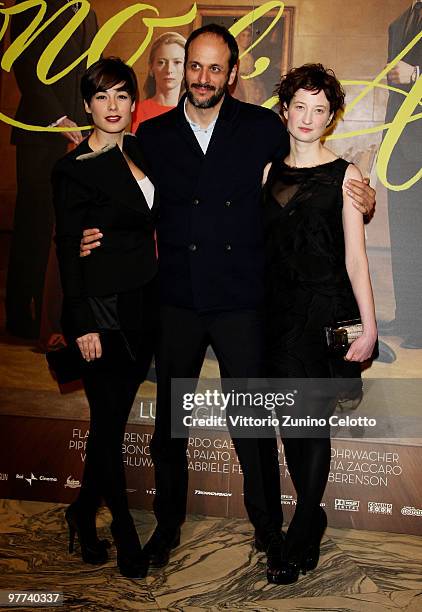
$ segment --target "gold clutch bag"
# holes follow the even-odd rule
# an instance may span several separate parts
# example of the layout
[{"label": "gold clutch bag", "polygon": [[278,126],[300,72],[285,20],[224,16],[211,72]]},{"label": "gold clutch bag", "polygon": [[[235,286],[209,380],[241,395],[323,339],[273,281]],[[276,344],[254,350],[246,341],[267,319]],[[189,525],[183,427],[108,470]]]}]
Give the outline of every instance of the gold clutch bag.
[{"label": "gold clutch bag", "polygon": [[332,352],[343,354],[346,354],[351,343],[363,334],[363,325],[360,318],[338,322],[334,326],[326,327],[324,329],[327,347]]}]

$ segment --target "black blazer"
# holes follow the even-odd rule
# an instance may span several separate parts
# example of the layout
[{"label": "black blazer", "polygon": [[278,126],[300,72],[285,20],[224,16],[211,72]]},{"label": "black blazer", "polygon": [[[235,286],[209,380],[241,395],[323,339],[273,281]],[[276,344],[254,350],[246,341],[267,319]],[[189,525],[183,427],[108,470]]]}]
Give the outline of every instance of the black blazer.
[{"label": "black blazer", "polygon": [[[36,72],[38,59],[48,44],[65,26],[73,15],[70,7],[43,31],[19,57],[13,65],[14,72],[21,95],[20,101],[15,116],[16,120],[33,125],[47,125],[65,115],[80,125],[89,125],[80,93],[80,81],[86,67],[82,60],[69,74],[52,84],[46,85],[39,81]],[[95,13],[91,10],[83,22],[74,33],[53,62],[50,74],[55,75],[69,65],[89,47],[98,29]],[[57,140],[58,134],[33,132],[13,127],[12,134],[12,144],[34,145],[38,144],[47,145]],[[19,36],[35,17],[37,10],[32,9],[13,16],[11,20],[11,35],[12,41]],[[44,21],[46,21],[64,5],[66,5],[66,0],[48,0]],[[19,0],[15,4],[19,4],[24,0]]]},{"label": "black blazer", "polygon": [[[406,160],[413,162],[420,162],[422,155],[422,122],[418,120],[406,125],[395,148],[393,155],[399,164]],[[405,47],[419,31],[410,31],[408,25],[411,18],[412,10],[411,4],[408,9],[389,26],[388,53],[388,62],[392,61]],[[399,110],[405,99],[405,95],[391,91],[389,93],[386,114],[386,122],[391,122]],[[406,62],[414,66],[419,66],[422,75],[422,40],[420,39],[406,55],[402,59]],[[400,85],[389,83],[392,86],[401,90],[406,93],[410,91],[414,84],[406,84]],[[413,114],[419,113],[421,109],[417,106]]]},{"label": "black blazer", "polygon": [[[63,326],[67,336],[77,337],[99,329],[89,298],[127,293],[142,286],[151,280],[156,273],[157,265],[155,250],[154,229],[158,204],[156,195],[151,211],[119,148],[113,145],[95,153],[90,150],[86,139],[76,149],[57,162],[52,174],[54,203],[56,218],[56,241],[64,298]],[[92,227],[99,227],[104,234],[101,247],[93,250],[89,257],[79,258],[79,246],[83,230]],[[135,136],[127,135],[124,140],[124,150],[138,167],[155,182],[140,153]],[[121,321],[122,329],[126,321]]]},{"label": "black blazer", "polygon": [[156,178],[160,196],[160,216],[157,227],[159,258],[159,278],[163,303],[189,308],[194,308],[201,312],[258,307],[263,301],[263,272],[264,260],[260,202],[262,174],[267,162],[281,159],[289,149],[287,134],[279,117],[270,110],[244,103],[226,95],[205,156],[184,114],[185,96],[174,110],[141,124],[137,132],[141,149]]}]

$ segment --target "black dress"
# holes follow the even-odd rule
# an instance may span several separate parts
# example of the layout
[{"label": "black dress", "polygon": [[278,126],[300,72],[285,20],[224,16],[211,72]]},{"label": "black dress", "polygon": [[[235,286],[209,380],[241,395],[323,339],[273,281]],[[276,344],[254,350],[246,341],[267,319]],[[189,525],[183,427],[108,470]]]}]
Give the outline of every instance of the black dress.
[{"label": "black dress", "polygon": [[322,378],[340,374],[346,376],[359,376],[360,369],[359,364],[330,359],[325,347],[324,327],[339,321],[359,317],[359,312],[345,266],[345,251],[342,218],[343,195],[342,185],[348,162],[340,158],[312,168],[291,168],[283,162],[272,165],[265,188],[263,208],[266,246],[268,347],[267,352],[268,374],[275,377]]},{"label": "black dress", "polygon": [[[274,378],[303,378],[360,377],[360,364],[347,362],[340,358],[331,359],[325,347],[323,327],[337,321],[357,317],[359,313],[345,266],[345,250],[342,219],[342,184],[348,163],[341,158],[331,162],[310,168],[292,168],[283,163],[273,164],[264,191],[263,207],[267,263],[267,374]],[[293,438],[282,428],[281,433],[288,467],[297,495],[295,512],[289,527],[283,555],[302,563],[312,546],[319,548],[319,542],[326,525],[326,514],[320,506],[329,474],[331,451],[329,425],[325,426],[315,435],[304,428]],[[335,409],[336,397],[329,394],[328,399],[311,400],[306,396],[301,406],[295,406],[293,410],[319,416],[327,417]]]}]

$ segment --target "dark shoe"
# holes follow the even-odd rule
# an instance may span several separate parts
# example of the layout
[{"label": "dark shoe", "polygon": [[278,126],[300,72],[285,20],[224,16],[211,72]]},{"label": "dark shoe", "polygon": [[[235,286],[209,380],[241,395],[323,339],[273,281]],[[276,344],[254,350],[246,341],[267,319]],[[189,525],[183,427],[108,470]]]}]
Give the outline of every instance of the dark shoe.
[{"label": "dark shoe", "polygon": [[396,336],[401,334],[401,327],[399,322],[395,319],[391,320],[381,320],[377,322],[377,326],[379,334],[385,336]]},{"label": "dark shoe", "polygon": [[275,571],[271,571],[267,568],[267,578],[269,583],[276,584],[290,584],[296,582],[298,578],[301,571],[304,576],[306,573],[306,569],[301,562],[297,560],[289,559],[282,559],[279,568]]},{"label": "dark shoe", "polygon": [[97,565],[106,563],[108,559],[107,549],[110,545],[107,540],[99,540],[96,533],[95,522],[95,517],[90,517],[88,513],[84,513],[76,504],[71,504],[67,509],[65,513],[65,518],[68,525],[69,533],[69,553],[73,553],[74,547],[75,534],[77,534],[80,546],[82,559],[85,563]]},{"label": "dark shoe", "polygon": [[393,363],[396,359],[396,355],[393,349],[382,340],[378,340],[378,356],[373,360],[383,363]]},{"label": "dark shoe", "polygon": [[269,582],[274,582],[274,581],[282,566],[282,557],[284,541],[284,535],[275,533],[269,539],[266,546],[267,562],[267,577]]},{"label": "dark shoe", "polygon": [[409,335],[404,338],[404,339],[400,346],[403,348],[408,349],[418,349],[422,348],[422,336],[418,335]]},{"label": "dark shoe", "polygon": [[143,578],[147,575],[149,564],[149,560],[141,546],[137,532],[131,515],[130,514],[123,519],[113,519],[111,526],[113,537],[117,550],[117,564],[121,575],[130,578]]},{"label": "dark shoe", "polygon": [[151,566],[156,567],[163,567],[167,565],[169,561],[170,551],[175,548],[180,544],[180,537],[181,533],[179,528],[171,534],[162,531],[157,527],[144,547],[144,551],[148,558]]},{"label": "dark shoe", "polygon": [[138,554],[134,556],[126,556],[118,552],[117,559],[117,563],[121,575],[128,578],[145,578],[148,572],[149,560],[144,551],[140,550]]},{"label": "dark shoe", "polygon": [[303,565],[306,571],[314,570],[318,565],[320,554],[320,545],[322,538],[327,526],[327,517],[324,510],[321,506],[319,509],[319,517],[315,529],[312,530],[311,538],[311,542],[304,556]]}]

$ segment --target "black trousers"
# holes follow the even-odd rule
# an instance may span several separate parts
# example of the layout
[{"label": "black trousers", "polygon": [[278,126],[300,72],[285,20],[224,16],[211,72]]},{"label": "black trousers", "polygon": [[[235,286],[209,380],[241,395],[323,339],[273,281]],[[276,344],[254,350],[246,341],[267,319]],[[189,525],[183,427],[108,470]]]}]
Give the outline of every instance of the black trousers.
[{"label": "black trousers", "polygon": [[65,138],[58,138],[55,142],[47,146],[36,146],[17,145],[16,150],[17,176],[17,194],[14,217],[14,226],[8,266],[6,297],[6,327],[11,333],[27,337],[38,338],[40,328],[42,301],[44,282],[52,236],[54,217],[52,199],[51,174],[53,166],[57,160],[65,154],[67,145]]},{"label": "black trousers", "polygon": [[98,360],[89,364],[83,377],[84,386],[90,409],[90,429],[87,443],[85,464],[82,484],[78,501],[88,512],[95,513],[103,498],[111,512],[114,520],[124,519],[129,511],[126,490],[126,482],[122,451],[122,447],[127,421],[139,386],[145,379],[151,362],[155,340],[152,325],[139,335],[139,348],[136,361],[102,362]]},{"label": "black trousers", "polygon": [[[160,330],[156,360],[157,382],[157,405],[155,431],[151,443],[151,455],[154,463],[156,491],[154,510],[160,531],[171,533],[185,520],[188,486],[187,439],[171,438],[171,378],[198,378],[208,345],[212,347],[217,357],[222,378],[257,378],[263,375],[263,323],[261,312],[247,310],[201,314],[196,311],[168,306],[161,308]],[[270,439],[233,439],[234,444],[244,476],[244,502],[250,519],[258,533],[263,537],[271,531],[280,531],[282,523],[282,514],[280,500],[280,479],[277,444],[275,436]]]}]

